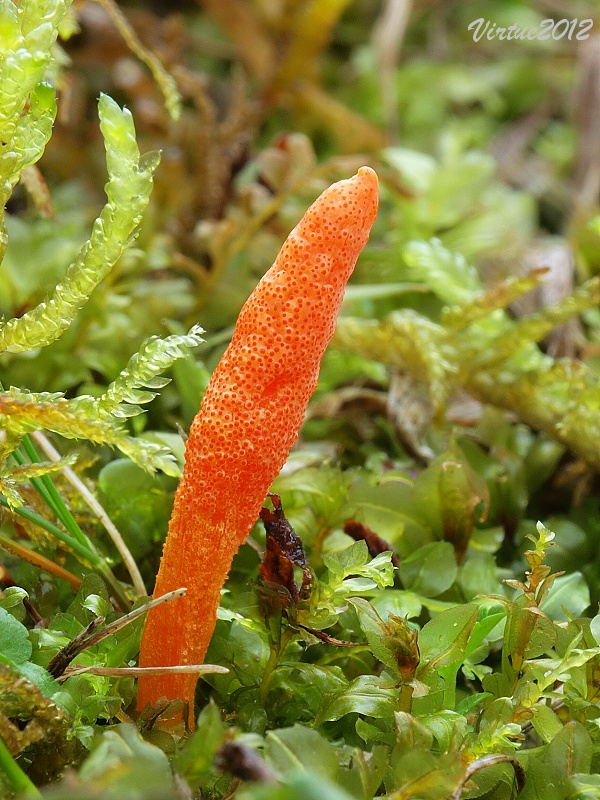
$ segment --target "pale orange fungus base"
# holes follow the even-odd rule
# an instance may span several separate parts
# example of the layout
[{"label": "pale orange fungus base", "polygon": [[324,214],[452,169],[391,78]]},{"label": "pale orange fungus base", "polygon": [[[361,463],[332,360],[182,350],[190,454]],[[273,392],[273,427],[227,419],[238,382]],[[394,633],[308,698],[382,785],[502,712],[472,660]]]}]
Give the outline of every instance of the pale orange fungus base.
[{"label": "pale orange fungus base", "polygon": [[[177,493],[153,596],[187,586],[186,598],[158,607],[149,613],[143,634],[140,659],[141,667],[202,663],[214,629],[221,591],[235,554],[255,522],[271,483],[280,471],[298,435],[310,397],[316,387],[321,359],[331,338],[347,282],[374,222],[378,204],[378,181],[374,170],[364,166],[353,178],[335,183],[316,200],[285,242],[277,258],[242,308],[231,343],[213,374],[187,441],[184,471]],[[163,697],[185,699],[193,710],[196,674],[139,678],[138,709]]]}]

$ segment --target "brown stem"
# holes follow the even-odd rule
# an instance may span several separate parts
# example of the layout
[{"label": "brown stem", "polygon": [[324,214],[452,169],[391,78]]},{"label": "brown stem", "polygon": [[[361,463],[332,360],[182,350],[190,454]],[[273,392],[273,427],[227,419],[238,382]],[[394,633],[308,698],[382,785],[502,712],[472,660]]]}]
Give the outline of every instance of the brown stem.
[{"label": "brown stem", "polygon": [[49,559],[0,533],[0,547],[16,555],[25,561],[69,582],[75,590],[78,590],[81,584],[81,579]]}]

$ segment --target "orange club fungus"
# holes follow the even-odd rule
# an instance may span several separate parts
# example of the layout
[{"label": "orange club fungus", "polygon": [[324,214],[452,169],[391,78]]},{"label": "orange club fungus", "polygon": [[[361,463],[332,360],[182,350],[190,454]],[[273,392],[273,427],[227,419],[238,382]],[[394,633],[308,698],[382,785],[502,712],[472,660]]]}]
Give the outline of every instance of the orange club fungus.
[{"label": "orange club fungus", "polygon": [[[265,274],[241,310],[230,345],[214,371],[187,440],[183,473],[177,492],[154,592],[154,598],[185,585],[188,594],[176,603],[163,604],[149,612],[142,638],[140,661],[142,667],[202,664],[215,626],[220,594],[235,554],[256,521],[271,484],[280,471],[298,435],[310,397],[316,388],[321,358],[333,334],[348,279],[369,236],[378,208],[378,179],[373,169],[363,166],[354,177],[332,184],[311,206],[285,242],[272,267]],[[163,697],[187,701],[192,712],[197,674],[184,673],[139,677],[138,706],[139,710]]]}]

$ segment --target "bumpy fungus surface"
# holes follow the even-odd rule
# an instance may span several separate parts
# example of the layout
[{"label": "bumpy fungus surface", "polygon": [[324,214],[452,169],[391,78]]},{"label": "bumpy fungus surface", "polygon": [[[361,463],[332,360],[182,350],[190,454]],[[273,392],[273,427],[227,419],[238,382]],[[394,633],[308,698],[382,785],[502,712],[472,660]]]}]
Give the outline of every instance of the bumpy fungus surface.
[{"label": "bumpy fungus surface", "polygon": [[[234,556],[256,520],[272,481],[278,475],[297,437],[309,399],[316,387],[321,358],[332,336],[347,281],[366,242],[377,211],[378,183],[375,171],[364,166],[353,178],[335,183],[318,198],[286,240],[276,260],[242,308],[231,343],[214,372],[188,437],[183,475],[177,493],[155,588],[155,597],[184,585],[188,589],[185,599],[151,610],[144,629],[140,660],[141,667],[202,663],[214,629],[220,594]],[[163,696],[188,700],[192,709],[197,676],[188,674],[139,678],[138,705],[139,709]]]}]

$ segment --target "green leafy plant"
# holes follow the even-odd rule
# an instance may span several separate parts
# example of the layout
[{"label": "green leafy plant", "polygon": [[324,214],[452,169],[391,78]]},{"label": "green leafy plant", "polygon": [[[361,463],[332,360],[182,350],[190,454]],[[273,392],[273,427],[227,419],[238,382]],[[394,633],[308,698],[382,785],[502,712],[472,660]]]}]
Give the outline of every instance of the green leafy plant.
[{"label": "green leafy plant", "polygon": [[[598,237],[594,97],[576,98],[572,86],[594,87],[594,53],[570,40],[473,41],[468,25],[479,14],[502,26],[536,27],[552,11],[526,2],[413,6],[404,31],[392,13],[403,4],[324,1],[201,0],[171,17],[172,3],[150,3],[0,0],[0,303],[5,315],[0,324],[0,548],[0,794],[12,797],[240,798],[244,800],[469,800],[590,800],[599,794],[600,596],[598,497]],[[310,202],[329,184],[367,164],[376,168],[382,189],[380,213],[346,295],[334,347],[328,350],[297,447],[271,489],[280,496],[293,546],[287,563],[259,522],[233,562],[207,658],[221,671],[203,674],[196,689],[197,731],[185,730],[181,704],[160,701],[135,718],[141,616],[135,616],[156,572],[184,446],[175,428],[192,420],[240,306]],[[539,302],[556,278],[545,270],[549,243],[575,261],[561,298]],[[546,338],[553,328],[578,317],[579,330],[561,359]],[[583,2],[577,17],[596,16]],[[202,364],[188,353],[201,346]]]},{"label": "green leafy plant", "polygon": [[512,320],[502,311],[512,302],[535,286],[540,276],[507,279],[504,283],[484,291],[475,272],[460,255],[455,255],[434,240],[409,244],[404,251],[404,259],[411,276],[425,283],[444,304],[437,321],[410,310],[396,312],[381,321],[344,318],[336,331],[335,345],[377,360],[411,375],[416,382],[425,386],[434,413],[441,413],[449,395],[461,387],[482,402],[513,411],[531,427],[546,432],[596,468],[600,462],[595,431],[598,377],[578,361],[567,359],[553,359],[536,345],[556,327],[596,305],[600,297],[599,281],[594,277],[581,286],[562,303],[518,320]]},{"label": "green leafy plant", "polygon": [[[55,464],[42,464],[26,433],[45,429],[69,438],[84,438],[92,442],[116,446],[145,468],[177,475],[179,470],[172,452],[164,444],[128,435],[121,421],[142,411],[138,404],[148,402],[167,381],[158,375],[184,354],[183,348],[196,346],[201,340],[198,326],[185,335],[174,334],[162,340],[155,336],[145,341],[118,377],[100,397],[82,396],[68,400],[60,393],[30,393],[16,386],[0,393],[0,421],[5,432],[0,448],[3,463],[0,480],[0,503],[55,536],[105,576],[122,603],[128,604],[108,565],[76,521],[49,479],[49,474],[72,462],[71,458]],[[66,331],[96,286],[103,280],[136,235],[152,186],[152,177],[159,160],[158,152],[140,156],[131,115],[104,94],[99,103],[100,128],[104,137],[109,180],[106,186],[107,202],[93,226],[91,235],[59,284],[44,301],[20,317],[0,322],[0,352],[22,353],[48,346]],[[51,60],[53,45],[70,4],[64,2],[15,4],[9,0],[0,5],[5,41],[2,59],[2,113],[0,133],[4,149],[0,177],[3,187],[2,218],[6,201],[25,168],[34,164],[41,156],[52,129],[56,108],[53,87],[44,80]],[[31,482],[66,530],[62,530],[25,506],[17,487],[21,482]],[[4,232],[2,255],[7,244]]]}]

